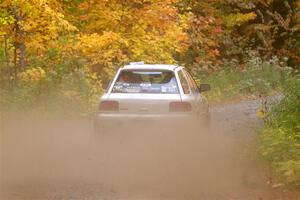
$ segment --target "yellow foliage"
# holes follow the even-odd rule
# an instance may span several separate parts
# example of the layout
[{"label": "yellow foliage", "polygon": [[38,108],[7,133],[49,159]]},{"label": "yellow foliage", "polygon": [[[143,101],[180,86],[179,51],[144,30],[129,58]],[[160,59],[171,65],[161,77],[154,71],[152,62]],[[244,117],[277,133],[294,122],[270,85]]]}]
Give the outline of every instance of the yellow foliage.
[{"label": "yellow foliage", "polygon": [[[47,50],[48,46],[48,43],[59,38],[59,37],[65,33],[78,30],[77,28],[70,23],[70,22],[66,20],[63,14],[62,4],[57,0],[2,0],[0,4],[2,5],[1,9],[8,11],[8,13],[12,13],[10,9],[14,8],[20,17],[17,22],[20,30],[24,32],[30,34],[22,35],[18,35],[14,32],[16,28],[14,23],[17,18],[13,15],[11,16],[7,16],[5,22],[6,26],[6,34],[12,36],[12,40],[20,42],[25,43],[27,51],[33,52],[37,55],[39,51]],[[0,33],[2,32],[2,28],[0,25]],[[13,20],[11,23],[11,18]]]},{"label": "yellow foliage", "polygon": [[247,22],[256,18],[258,16],[253,12],[249,12],[251,13],[241,14],[243,13],[231,14],[225,18],[225,22],[228,27],[240,26],[241,25]]},{"label": "yellow foliage", "polygon": [[79,48],[88,59],[91,65],[103,64],[105,60],[109,61],[108,64],[113,63],[128,63],[128,61],[142,60],[148,63],[175,63],[173,56],[174,52],[182,52],[186,50],[188,37],[184,31],[184,27],[187,27],[187,23],[188,19],[180,15],[174,4],[178,0],[150,0],[146,3],[137,0],[122,3],[118,0],[106,1],[97,1],[89,0],[80,4],[80,9],[83,13],[82,17],[86,22],[84,28],[86,35],[80,39],[81,43]]},{"label": "yellow foliage", "polygon": [[262,107],[260,107],[256,114],[259,118],[264,119],[265,118],[267,114],[266,110]]},{"label": "yellow foliage", "polygon": [[26,71],[22,72],[19,74],[19,78],[20,80],[25,82],[36,83],[40,81],[46,77],[46,73],[45,72],[42,68],[38,67],[37,68],[27,69]]}]

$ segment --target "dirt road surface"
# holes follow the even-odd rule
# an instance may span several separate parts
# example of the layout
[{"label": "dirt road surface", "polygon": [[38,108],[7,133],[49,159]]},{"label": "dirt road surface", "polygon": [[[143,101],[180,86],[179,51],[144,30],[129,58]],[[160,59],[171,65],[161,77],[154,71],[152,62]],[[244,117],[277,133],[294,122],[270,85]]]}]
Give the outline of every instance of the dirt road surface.
[{"label": "dirt road surface", "polygon": [[187,125],[176,127],[174,123],[171,130],[165,125],[154,122],[139,124],[135,123],[130,127],[116,127],[112,134],[94,134],[89,120],[83,119],[77,120],[55,119],[48,120],[37,117],[17,117],[2,122],[1,139],[1,187],[0,200],[128,200],[164,199],[197,200],[270,200],[298,199],[290,193],[273,181],[268,170],[258,158],[255,145],[256,141],[257,130],[262,124],[261,120],[256,117],[256,112],[259,106],[259,101],[249,101],[231,105],[212,107],[212,121],[210,131],[202,131],[199,126],[191,127]]}]

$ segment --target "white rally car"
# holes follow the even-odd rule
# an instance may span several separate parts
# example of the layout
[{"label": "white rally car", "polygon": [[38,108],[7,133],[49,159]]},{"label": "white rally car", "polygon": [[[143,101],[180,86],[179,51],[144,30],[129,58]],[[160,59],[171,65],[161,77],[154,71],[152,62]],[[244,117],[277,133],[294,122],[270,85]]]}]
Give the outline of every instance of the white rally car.
[{"label": "white rally car", "polygon": [[201,120],[206,121],[209,117],[209,105],[206,98],[201,93],[210,90],[210,85],[206,84],[200,84],[199,88],[191,75],[184,67],[173,65],[151,64],[133,63],[123,67],[118,70],[116,75],[109,86],[105,94],[100,98],[99,109],[95,115],[94,120],[94,127],[97,132],[108,126],[114,127],[131,122],[154,120],[160,121],[164,119],[170,119],[183,120],[192,118],[196,120]]}]

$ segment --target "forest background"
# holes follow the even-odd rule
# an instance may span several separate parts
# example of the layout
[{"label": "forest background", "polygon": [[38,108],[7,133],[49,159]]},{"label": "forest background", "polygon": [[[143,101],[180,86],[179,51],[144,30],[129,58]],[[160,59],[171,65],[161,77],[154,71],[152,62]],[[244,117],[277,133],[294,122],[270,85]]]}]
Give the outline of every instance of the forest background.
[{"label": "forest background", "polygon": [[189,69],[198,81],[211,83],[213,89],[207,98],[216,103],[244,98],[255,98],[279,93],[284,95],[283,100],[268,113],[262,110],[266,123],[260,138],[260,155],[269,161],[275,172],[286,183],[296,186],[300,186],[300,87],[298,71],[300,67],[300,0],[130,0],[0,0],[0,103],[1,113],[37,111],[46,115],[57,112],[66,115],[88,115],[96,110],[98,100],[117,68],[132,61],[143,61],[147,63],[165,63],[182,65]]}]

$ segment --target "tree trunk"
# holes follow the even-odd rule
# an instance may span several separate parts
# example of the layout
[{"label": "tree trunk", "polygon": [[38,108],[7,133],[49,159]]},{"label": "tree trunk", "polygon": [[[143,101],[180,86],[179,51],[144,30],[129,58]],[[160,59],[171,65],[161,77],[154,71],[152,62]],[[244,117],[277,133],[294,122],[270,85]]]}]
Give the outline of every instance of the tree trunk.
[{"label": "tree trunk", "polygon": [[26,67],[25,55],[26,55],[25,37],[25,33],[21,26],[20,27],[20,22],[24,21],[23,20],[23,18],[19,12],[18,8],[15,4],[14,10],[15,24],[15,44],[14,42],[15,50],[15,67],[21,70],[24,70]]}]

